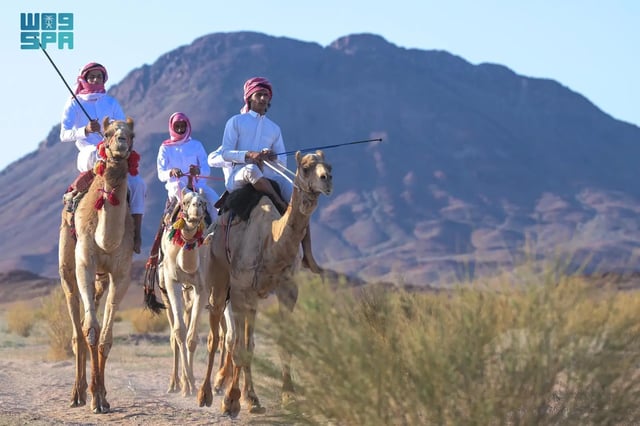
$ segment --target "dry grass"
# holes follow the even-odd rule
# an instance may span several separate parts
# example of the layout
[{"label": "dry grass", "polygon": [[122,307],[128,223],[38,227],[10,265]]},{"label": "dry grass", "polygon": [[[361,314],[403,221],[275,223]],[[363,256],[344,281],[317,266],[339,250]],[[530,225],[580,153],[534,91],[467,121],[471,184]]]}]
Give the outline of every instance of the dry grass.
[{"label": "dry grass", "polygon": [[49,342],[49,358],[54,361],[66,359],[73,356],[72,344],[72,328],[67,306],[66,299],[62,288],[58,286],[47,296],[42,299],[38,316],[45,327]]},{"label": "dry grass", "polygon": [[24,302],[16,302],[9,307],[6,313],[7,331],[11,333],[24,337],[29,337],[36,322],[36,316],[32,308]]},{"label": "dry grass", "polygon": [[168,321],[164,312],[158,315],[147,309],[139,308],[134,308],[119,312],[119,315],[123,320],[130,321],[135,332],[144,334],[149,333],[162,332],[168,329]]},{"label": "dry grass", "polygon": [[[296,380],[300,397],[292,412],[312,424],[364,425],[369,424],[536,424],[588,425],[603,424],[637,424],[640,420],[640,385],[637,379],[640,362],[640,294],[619,292],[605,288],[595,288],[574,277],[565,276],[552,269],[545,271],[527,271],[492,283],[472,282],[446,293],[411,293],[370,286],[357,293],[347,288],[330,289],[323,283],[307,283],[301,287],[301,296],[292,322],[282,325],[286,331],[282,342],[294,353]],[[277,340],[278,316],[266,314],[267,320],[258,324],[261,332]],[[280,370],[274,367],[263,371],[276,379]]]}]

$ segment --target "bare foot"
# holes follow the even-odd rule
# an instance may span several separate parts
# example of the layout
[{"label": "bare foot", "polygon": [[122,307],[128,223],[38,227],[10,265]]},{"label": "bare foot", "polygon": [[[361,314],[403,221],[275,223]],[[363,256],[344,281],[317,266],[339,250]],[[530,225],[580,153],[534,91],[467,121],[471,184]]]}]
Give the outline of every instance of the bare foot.
[{"label": "bare foot", "polygon": [[134,245],[133,249],[135,253],[139,254],[141,251],[141,237],[139,236],[135,237],[134,238]]}]

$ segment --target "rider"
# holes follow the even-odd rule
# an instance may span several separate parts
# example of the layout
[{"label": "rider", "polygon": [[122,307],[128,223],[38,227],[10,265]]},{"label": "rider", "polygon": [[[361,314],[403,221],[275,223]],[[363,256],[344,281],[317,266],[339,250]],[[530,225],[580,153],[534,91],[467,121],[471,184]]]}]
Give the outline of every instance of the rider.
[{"label": "rider", "polygon": [[[226,124],[221,147],[209,155],[209,165],[224,168],[226,189],[230,192],[250,183],[258,191],[268,194],[282,213],[286,209],[293,191],[292,182],[262,164],[266,160],[275,161],[286,167],[287,157],[280,127],[266,116],[272,97],[272,85],[265,77],[253,77],[244,83],[244,105],[240,112],[229,119]],[[303,265],[316,273],[323,272],[312,256],[311,239],[308,226],[302,242],[303,252]],[[279,185],[283,196],[280,197],[267,179],[274,179]]]},{"label": "rider", "polygon": [[189,118],[183,112],[174,112],[169,119],[169,138],[162,143],[159,149],[157,159],[157,172],[159,180],[165,183],[169,203],[179,201],[182,191],[188,184],[187,174],[192,174],[199,177],[194,178],[192,190],[203,189],[207,200],[207,208],[210,215],[214,215],[215,209],[214,204],[219,197],[215,190],[206,184],[206,179],[210,174],[210,168],[207,162],[207,155],[202,143],[198,140],[191,137],[191,124]]},{"label": "rider", "polygon": [[[92,170],[97,159],[97,146],[103,139],[101,125],[102,120],[107,116],[112,120],[126,120],[125,115],[117,100],[106,93],[105,86],[108,76],[106,68],[100,64],[94,62],[90,62],[82,68],[77,78],[77,86],[75,90],[75,97],[69,98],[65,104],[61,122],[60,138],[62,142],[74,142],[79,151],[77,158],[77,168],[81,173],[71,186],[65,197],[68,211],[73,211],[75,205],[83,193],[87,190],[94,175]],[[134,220],[134,251],[140,254],[141,246],[141,225],[144,212],[144,200],[146,196],[146,185],[139,173],[135,176],[129,174],[128,183],[131,213]],[[91,116],[91,120],[87,117],[87,113]]]}]

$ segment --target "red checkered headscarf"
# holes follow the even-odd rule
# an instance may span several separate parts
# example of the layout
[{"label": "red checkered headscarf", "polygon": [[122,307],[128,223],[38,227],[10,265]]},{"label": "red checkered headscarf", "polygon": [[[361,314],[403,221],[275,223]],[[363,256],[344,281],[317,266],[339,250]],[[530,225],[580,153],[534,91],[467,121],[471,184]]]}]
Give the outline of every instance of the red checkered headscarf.
[{"label": "red checkered headscarf", "polygon": [[[80,72],[77,78],[77,86],[74,94],[102,93],[106,92],[105,88],[105,84],[108,78],[108,75],[105,67],[98,63],[94,62],[90,62],[83,67]],[[98,84],[91,84],[86,81],[86,77],[87,73],[92,70],[98,70],[102,72],[104,78],[102,83]]]},{"label": "red checkered headscarf", "polygon": [[245,113],[250,110],[249,103],[249,99],[253,94],[262,89],[268,90],[269,94],[269,99],[273,98],[272,97],[272,87],[270,82],[266,78],[262,77],[255,77],[248,80],[244,83],[244,93],[243,97],[245,103],[241,110],[241,113]]}]

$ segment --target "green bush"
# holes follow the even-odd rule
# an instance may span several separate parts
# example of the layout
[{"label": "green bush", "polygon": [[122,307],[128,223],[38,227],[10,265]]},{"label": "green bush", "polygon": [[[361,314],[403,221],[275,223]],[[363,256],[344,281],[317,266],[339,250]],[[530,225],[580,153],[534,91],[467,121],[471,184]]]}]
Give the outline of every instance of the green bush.
[{"label": "green bush", "polygon": [[[300,298],[292,319],[286,324],[279,324],[277,315],[269,312],[259,329],[275,341],[278,337],[293,354],[294,370],[299,399],[293,410],[311,423],[351,425],[422,424],[576,424],[635,424],[640,421],[640,339],[640,294],[594,288],[575,278],[551,271],[529,272],[522,276],[511,276],[491,285],[476,282],[438,293],[413,293],[376,286],[369,286],[357,292],[342,287],[330,288],[321,282],[301,285]],[[266,370],[273,380],[279,378],[279,369]],[[277,330],[281,325],[286,331],[282,337]]]}]

